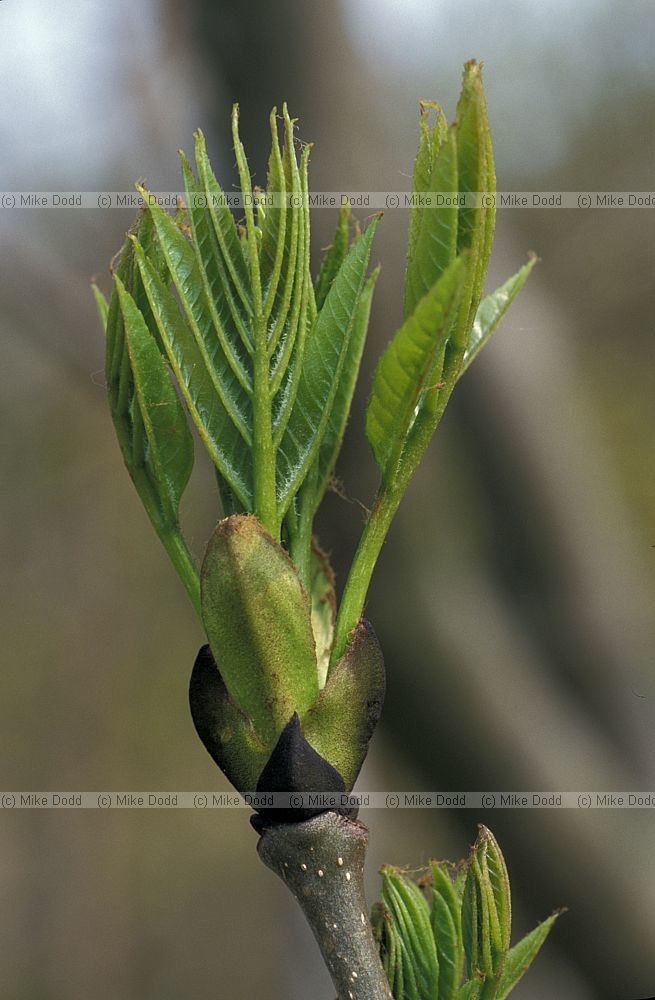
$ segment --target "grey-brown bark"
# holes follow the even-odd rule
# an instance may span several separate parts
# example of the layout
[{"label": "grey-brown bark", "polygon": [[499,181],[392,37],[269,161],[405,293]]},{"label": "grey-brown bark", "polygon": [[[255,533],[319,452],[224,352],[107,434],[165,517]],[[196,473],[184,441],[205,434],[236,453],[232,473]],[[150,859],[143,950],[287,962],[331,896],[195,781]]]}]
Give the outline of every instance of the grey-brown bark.
[{"label": "grey-brown bark", "polygon": [[318,943],[338,993],[338,1000],[391,1000],[392,996],[373,936],[364,892],[363,875],[368,832],[362,824],[333,812],[326,812],[301,823],[271,825],[264,829],[257,849],[265,864],[283,880],[298,901]]}]

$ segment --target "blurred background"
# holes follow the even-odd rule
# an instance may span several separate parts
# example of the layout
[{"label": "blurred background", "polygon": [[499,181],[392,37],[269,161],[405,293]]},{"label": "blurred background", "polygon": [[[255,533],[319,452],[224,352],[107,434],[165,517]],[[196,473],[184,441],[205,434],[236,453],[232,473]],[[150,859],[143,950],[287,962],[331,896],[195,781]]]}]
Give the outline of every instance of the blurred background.
[{"label": "blurred background", "polygon": [[[389,681],[387,704],[360,789],[648,790],[655,794],[655,553],[654,233],[652,209],[500,211],[488,285],[501,283],[534,249],[542,260],[494,341],[463,381],[394,524],[375,576],[367,610],[385,649]],[[236,177],[228,128],[231,103],[240,100],[243,136],[257,181],[264,182],[269,108],[287,99],[305,140],[315,141],[310,179],[314,190],[408,190],[416,141],[418,98],[439,99],[452,118],[464,60],[482,59],[501,190],[644,191],[655,187],[653,2],[412,0],[169,2],[4,0],[0,5],[0,186],[3,191],[128,190],[142,176],[155,191],[179,189],[177,147],[191,148],[194,128],[206,130],[217,174],[228,190]],[[203,636],[123,467],[105,402],[102,338],[89,287],[91,275],[109,290],[108,266],[133,217],[130,211],[13,209],[0,214],[2,545],[1,788],[9,790],[207,790],[227,787],[192,729],[187,704],[188,675]],[[333,990],[293,900],[257,859],[246,812],[4,812],[0,819],[0,994],[12,1000],[197,1000],[201,997],[332,1000]],[[644,810],[363,813],[371,829],[369,889],[374,900],[382,862],[419,868],[430,856],[460,858],[485,821],[504,847],[513,883],[517,936],[558,906],[569,906],[516,1000],[633,1000],[655,993],[654,815]],[[360,389],[338,472],[349,500],[328,496],[319,531],[343,581],[376,476],[363,431],[363,412],[374,362],[400,320],[407,217],[391,210],[379,230],[373,258],[382,263]],[[198,556],[219,512],[211,472],[200,456],[185,507],[186,525]],[[330,243],[336,213],[317,209],[313,217],[314,252]]]}]

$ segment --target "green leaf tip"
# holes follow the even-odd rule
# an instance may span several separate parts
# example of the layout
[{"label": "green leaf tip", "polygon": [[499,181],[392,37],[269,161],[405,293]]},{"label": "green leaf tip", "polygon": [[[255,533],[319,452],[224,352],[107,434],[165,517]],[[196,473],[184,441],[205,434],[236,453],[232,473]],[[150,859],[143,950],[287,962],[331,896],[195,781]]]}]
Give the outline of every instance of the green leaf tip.
[{"label": "green leaf tip", "polygon": [[337,273],[346,255],[349,243],[349,223],[351,211],[350,203],[347,203],[340,208],[336,232],[332,243],[325,253],[317,279],[315,288],[316,306],[320,312],[328,292]]},{"label": "green leaf tip", "polygon": [[91,283],[91,286],[103,331],[106,334],[107,321],[109,309],[109,304],[103,293],[99,288],[94,279]]},{"label": "green leaf tip", "polygon": [[503,974],[499,982],[496,1000],[504,1000],[526,973],[539,952],[559,916],[561,916],[564,910],[558,910],[522,938],[508,953]]},{"label": "green leaf tip", "polygon": [[538,261],[537,255],[531,254],[528,261],[520,270],[480,303],[470,334],[463,360],[460,377],[466,370],[489,340],[527,280],[533,268]]}]

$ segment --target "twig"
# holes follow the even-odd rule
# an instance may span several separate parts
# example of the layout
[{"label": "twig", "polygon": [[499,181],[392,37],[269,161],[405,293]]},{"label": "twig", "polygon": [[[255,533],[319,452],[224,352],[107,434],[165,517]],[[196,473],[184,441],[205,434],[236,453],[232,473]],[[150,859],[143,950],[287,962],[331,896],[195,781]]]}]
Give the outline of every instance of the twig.
[{"label": "twig", "polygon": [[368,830],[360,823],[333,812],[325,812],[304,822],[272,825],[264,828],[258,847],[259,854],[265,864],[285,882],[298,901],[318,943],[338,993],[338,1000],[392,1000],[392,996],[373,936],[364,892],[363,877]]}]

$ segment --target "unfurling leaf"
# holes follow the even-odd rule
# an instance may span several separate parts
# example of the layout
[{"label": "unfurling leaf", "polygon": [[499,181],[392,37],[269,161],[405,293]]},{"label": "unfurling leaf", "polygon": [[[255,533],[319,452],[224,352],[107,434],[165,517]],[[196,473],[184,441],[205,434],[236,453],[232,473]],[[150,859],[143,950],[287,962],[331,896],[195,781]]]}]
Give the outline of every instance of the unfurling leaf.
[{"label": "unfurling leaf", "polygon": [[374,937],[378,945],[384,970],[395,1000],[404,996],[404,983],[402,973],[402,962],[401,947],[398,930],[390,912],[383,903],[375,903],[372,909],[371,921]]},{"label": "unfurling leaf", "polygon": [[448,866],[442,863],[431,862],[431,896],[432,900],[431,915],[431,924],[437,950],[439,969],[439,983],[438,1000],[456,1000],[459,986],[462,977],[464,957],[461,924],[461,900],[450,877]]},{"label": "unfurling leaf", "polygon": [[458,254],[469,248],[473,256],[471,279],[471,300],[465,324],[467,330],[473,321],[481,295],[490,255],[495,223],[495,201],[496,181],[490,132],[487,117],[481,65],[472,59],[464,67],[462,89],[457,107],[456,121],[458,166],[458,187],[461,195],[475,200],[474,204],[467,204],[459,210],[457,245]]},{"label": "unfurling leaf", "polygon": [[556,912],[546,919],[530,932],[509,951],[507,955],[504,971],[498,987],[497,1000],[504,1000],[526,972],[540,950],[555,922],[560,914]]},{"label": "unfurling leaf", "polygon": [[167,365],[161,351],[161,342],[135,258],[134,242],[138,236],[150,250],[153,259],[152,270],[161,272],[163,266],[153,242],[153,228],[149,216],[140,211],[121,252],[115,272],[116,279],[106,318],[106,343],[105,370],[110,411],[125,464],[151,521],[178,572],[197,612],[199,609],[199,580],[197,568],[179,529],[179,502],[188,481],[193,461],[193,444],[184,412],[171,382]]},{"label": "unfurling leaf", "polygon": [[391,867],[385,866],[382,870],[382,906],[393,929],[392,935],[395,954],[394,982],[390,981],[396,1000],[434,1000],[438,995],[439,967],[436,947],[431,928],[429,907],[418,886]]},{"label": "unfurling leaf", "polygon": [[[214,333],[220,349],[219,356],[224,366],[226,362],[246,393],[250,394],[252,390],[252,374],[250,357],[251,341],[249,326],[249,303],[244,304],[230,274],[230,264],[220,244],[226,244],[226,234],[222,232],[220,242],[212,222],[212,216],[207,206],[210,196],[197,181],[185,156],[181,154],[185,189],[189,206],[188,210],[196,258]],[[198,158],[203,148],[197,137]],[[231,252],[241,255],[238,243]],[[236,272],[236,262],[232,262],[232,267]],[[224,368],[224,377],[229,377]]]},{"label": "unfurling leaf", "polygon": [[532,257],[521,269],[480,303],[470,335],[469,341],[464,355],[460,378],[488,341],[509,308],[521,290],[537,261],[537,257]]},{"label": "unfurling leaf", "polygon": [[[433,101],[421,100],[419,104],[419,142],[414,165],[412,180],[412,193],[420,196],[430,192],[435,160],[442,142],[448,130],[446,118],[439,104]],[[418,197],[410,209],[408,239],[408,267],[414,256],[416,244],[427,206]],[[433,111],[436,117],[434,125],[430,125],[430,117]]]},{"label": "unfurling leaf", "polygon": [[[311,282],[308,172],[309,144],[297,156],[294,123],[283,106],[284,145],[280,148],[275,108],[270,119],[272,141],[268,172],[269,193],[254,188],[238,130],[238,108],[233,109],[232,121],[235,150],[245,208],[246,226],[237,226],[228,202],[211,169],[202,132],[196,134],[195,169],[181,152],[187,204],[168,215],[156,196],[137,184],[144,202],[116,271],[176,379],[190,417],[216,469],[218,487],[225,515],[253,513],[276,540],[288,546],[307,585],[311,556],[311,522],[330,481],[345,428],[361,358],[376,275],[365,281],[371,244],[378,218],[348,247],[349,206],[342,208],[334,242],[327,254],[315,290]],[[107,385],[120,445],[131,472],[135,469],[132,453],[146,433],[131,402],[134,392],[116,290],[109,307],[95,288],[102,325],[107,328]],[[156,507],[146,479],[136,476],[140,495],[151,516]]]},{"label": "unfurling leaf", "polygon": [[219,259],[222,263],[221,274],[224,294],[238,315],[252,316],[252,299],[247,268],[233,215],[212,170],[206,150],[205,137],[199,129],[195,137],[195,157],[198,175],[198,187],[206,199],[205,203],[201,200],[199,204],[201,208],[205,204],[211,220],[211,227],[220,251]]},{"label": "unfurling leaf", "polygon": [[314,323],[305,348],[296,399],[278,449],[277,482],[278,504],[280,514],[285,512],[316,457],[328,425],[340,379],[342,374],[354,325],[356,306],[364,284],[372,241],[379,219],[375,218],[364,233],[353,242],[328,292],[323,306]]},{"label": "unfurling leaf", "polygon": [[158,274],[142,248],[137,244],[135,248],[138,266],[158,330],[170,363],[202,441],[217,468],[246,509],[250,510],[253,495],[251,455],[216,391],[206,359],[184,318],[172,293]]},{"label": "unfurling leaf", "polygon": [[104,295],[95,283],[96,282],[92,282],[92,290],[103,329],[106,334],[107,321],[109,308],[109,304]]},{"label": "unfurling leaf", "polygon": [[317,310],[321,310],[328,292],[342,264],[348,250],[349,236],[350,205],[347,203],[341,207],[334,239],[324,256],[315,286],[315,298]]},{"label": "unfurling leaf", "polygon": [[355,308],[352,332],[348,342],[347,351],[331,411],[315,461],[300,495],[300,505],[307,515],[313,517],[323,498],[330,482],[342,443],[351,407],[367,333],[374,289],[380,270],[378,266],[372,273],[364,285]]},{"label": "unfurling leaf", "polygon": [[135,393],[132,406],[138,408],[145,438],[134,442],[133,459],[138,462],[137,450],[143,454],[143,464],[156,490],[164,522],[177,525],[180,500],[189,479],[193,464],[193,442],[181,404],[170,379],[169,370],[154,338],[148,329],[141,313],[117,274],[114,279],[118,293]]},{"label": "unfurling leaf", "polygon": [[[452,262],[457,254],[458,208],[456,199],[458,175],[456,135],[454,128],[447,130],[443,113],[438,109],[436,125],[430,127],[427,122],[430,105],[424,103],[421,108],[419,149],[416,160],[412,193],[419,203],[411,209],[408,245],[408,257],[405,279],[404,318],[412,315],[418,303]],[[420,206],[421,195],[436,195],[437,192],[446,199],[450,195],[450,203],[437,208],[433,205]]]},{"label": "unfurling leaf", "polygon": [[[558,915],[554,914],[510,950],[511,904],[509,881],[502,853],[490,831],[481,826],[479,835],[467,861],[454,866],[444,862],[431,862],[431,871],[416,884],[389,867],[382,868],[383,884],[382,902],[374,907],[372,919],[381,957],[395,1000],[427,997],[431,1000],[505,1000],[537,954]],[[426,930],[427,905],[418,887],[423,886],[430,898],[429,927],[433,945],[428,946]],[[461,983],[465,956],[468,980]]]},{"label": "unfurling leaf", "polygon": [[[421,102],[419,144],[414,168],[404,300],[405,321],[377,366],[367,414],[366,433],[383,478],[345,586],[337,621],[333,660],[343,649],[348,635],[362,614],[373,569],[388,530],[404,492],[441,419],[459,377],[504,312],[499,298],[492,307],[487,301],[478,313],[494,233],[496,180],[480,65],[473,60],[465,65],[456,119],[449,128],[438,104]],[[452,288],[448,285],[459,260],[461,269]],[[434,124],[429,121],[432,111],[437,112]],[[473,327],[477,314],[481,328]],[[441,315],[446,304],[447,319]]]},{"label": "unfurling leaf", "polygon": [[149,210],[169,272],[183,308],[184,317],[210,379],[215,393],[247,445],[252,442],[252,408],[248,391],[236,376],[221,345],[221,328],[218,324],[216,303],[213,310],[207,293],[208,281],[203,263],[199,261],[192,245],[172,219],[161,207],[151,200]]},{"label": "unfurling leaf", "polygon": [[425,391],[438,388],[431,382],[440,380],[441,374],[439,360],[443,356],[462,291],[462,277],[465,273],[465,259],[461,257],[453,261],[435,284],[419,302],[414,312],[400,328],[385,351],[377,366],[366,416],[366,433],[385,482],[392,483],[396,474]]},{"label": "unfurling leaf", "polygon": [[480,977],[475,977],[477,978],[468,981],[461,986],[457,994],[457,1000],[481,1000],[481,993],[484,983],[484,979]]},{"label": "unfurling leaf", "polygon": [[509,948],[511,925],[511,904],[509,880],[503,856],[491,832],[485,827],[481,827],[479,835],[471,852],[462,903],[462,923],[463,939],[469,977],[474,978],[478,973],[486,977],[482,995],[486,1000],[495,997]]}]

